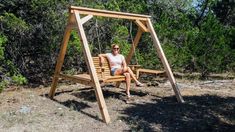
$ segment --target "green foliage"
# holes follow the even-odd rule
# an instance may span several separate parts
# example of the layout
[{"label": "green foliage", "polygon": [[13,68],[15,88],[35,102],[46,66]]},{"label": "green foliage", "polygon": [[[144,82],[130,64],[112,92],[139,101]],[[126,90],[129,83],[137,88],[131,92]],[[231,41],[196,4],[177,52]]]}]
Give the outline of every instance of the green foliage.
[{"label": "green foliage", "polygon": [[115,27],[114,32],[112,35],[113,37],[113,43],[115,43],[119,45],[121,49],[121,53],[125,56],[129,53],[130,47],[130,45],[127,40],[129,35],[128,29],[124,26],[117,26],[119,27]]},{"label": "green foliage", "polygon": [[216,72],[220,71],[220,73],[222,69],[226,69],[224,66],[224,61],[228,59],[229,48],[227,44],[226,46],[227,41],[225,35],[225,31],[223,30],[223,26],[218,22],[212,14],[208,14],[207,18],[205,20],[201,25],[201,30],[197,38],[197,43],[195,43],[193,48],[195,48],[193,54],[197,59],[196,61],[198,65],[197,70],[201,72],[202,73],[207,72],[205,73],[212,72]]},{"label": "green foliage", "polygon": [[8,39],[5,49],[5,60],[10,61],[18,71],[20,73],[28,78],[30,82],[37,80],[44,77],[49,78],[49,73],[50,75],[53,68],[56,58],[57,52],[59,48],[59,44],[61,43],[67,14],[66,14],[65,10],[67,10],[66,3],[65,1],[56,1],[42,0],[38,1],[34,0],[30,1],[22,1],[14,0],[10,2],[6,0],[1,1],[2,6],[0,7],[3,12],[0,13],[0,20],[2,32]]},{"label": "green foliage", "polygon": [[213,5],[212,6],[213,11],[216,15],[216,16],[220,22],[226,25],[233,25],[234,27],[235,23],[235,1],[233,0],[216,0],[215,4]]},{"label": "green foliage", "polygon": [[109,0],[105,5],[106,9],[110,10],[119,11],[120,11],[120,8],[117,1],[115,0]]},{"label": "green foliage", "polygon": [[4,58],[5,42],[6,44],[7,38],[6,37],[0,34],[0,60],[1,62]]},{"label": "green foliage", "polygon": [[[166,55],[172,67],[177,70],[184,72],[194,72],[196,71],[202,73],[202,76],[205,76],[212,72],[223,72],[231,69],[231,66],[229,69],[228,65],[234,62],[234,54],[230,54],[234,51],[228,45],[232,43],[232,37],[229,37],[229,33],[231,33],[231,29],[221,24],[211,10],[207,7],[204,9],[208,9],[207,14],[203,17],[194,13],[197,13],[193,7],[184,6],[175,10],[173,5],[172,9],[165,12],[159,8],[158,9],[161,13],[157,23],[155,25],[156,30],[160,36],[160,43],[161,41]],[[159,4],[165,5],[163,9],[170,7],[171,3],[167,6],[164,2]],[[208,6],[212,6],[214,2],[210,2],[212,3],[207,4]],[[186,13],[186,10],[188,10],[190,14]],[[202,6],[206,6],[203,3]],[[193,25],[196,23],[197,26]]]},{"label": "green foliage", "polygon": [[65,58],[64,66],[63,70],[67,73],[71,74],[73,73],[71,72],[76,73],[76,70],[74,70],[79,68],[75,68],[81,65],[79,64],[85,61],[83,58],[83,54],[82,50],[81,43],[80,39],[79,39],[77,31],[72,31],[71,33],[70,40],[67,47],[67,50]]},{"label": "green foliage", "polygon": [[[20,85],[26,84],[27,82],[26,78],[21,75],[22,74],[16,74],[19,72],[14,65],[10,60],[5,60],[4,54],[5,46],[6,41],[7,43],[7,38],[5,36],[1,35],[0,36],[0,63],[1,61],[0,68],[0,76],[1,74],[0,83],[0,92],[4,89],[11,83],[15,84]],[[12,82],[10,81],[11,79],[13,80]],[[13,75],[14,74],[16,75]],[[14,76],[11,76],[12,75]]]},{"label": "green foliage", "polygon": [[29,27],[25,21],[20,18],[18,18],[12,13],[4,13],[0,18],[1,23],[5,24],[5,26],[13,32],[17,32],[24,33],[21,31],[28,30],[29,30]]},{"label": "green foliage", "polygon": [[6,88],[9,83],[9,81],[5,80],[1,81],[0,82],[0,93]]},{"label": "green foliage", "polygon": [[13,82],[18,85],[22,85],[27,84],[27,79],[21,75],[19,74],[17,75],[13,75],[12,78]]},{"label": "green foliage", "polygon": [[81,42],[78,36],[78,33],[76,31],[72,31],[71,33],[70,40],[68,44],[67,56],[68,55],[81,54],[82,50],[81,49]]},{"label": "green foliage", "polygon": [[[234,14],[234,2],[223,0],[200,0],[196,1],[190,0],[167,0],[163,1],[123,0],[78,0],[68,1],[62,0],[58,1],[44,0],[33,0],[29,1],[15,0],[2,0],[0,6],[0,63],[1,73],[8,77],[12,77],[15,83],[22,84],[28,82],[35,83],[42,83],[42,80],[48,80],[54,71],[56,61],[60,48],[68,16],[68,5],[73,5],[117,11],[151,15],[153,24],[161,43],[167,58],[173,70],[185,72],[200,72],[204,76],[212,72],[218,72],[235,71],[235,39]],[[136,34],[137,30],[137,26],[129,21],[121,19],[115,19],[100,17],[95,17],[84,25],[84,27],[91,51],[93,55],[109,51],[111,43],[116,43],[120,45],[122,54],[127,55],[131,46],[132,40]],[[154,69],[162,68],[160,61],[157,57],[156,50],[148,33],[144,33],[136,50],[132,62],[136,61],[145,67]],[[68,46],[63,69],[70,73],[76,73],[76,70],[81,71],[86,67],[81,47],[81,43],[76,31],[72,31]],[[26,77],[27,81],[22,78]]]},{"label": "green foliage", "polygon": [[[3,62],[4,60],[4,56],[5,44],[7,40],[5,36],[0,34],[0,62]],[[2,90],[7,86],[8,82],[9,81],[7,81],[3,78],[3,74],[0,79],[0,94]],[[0,76],[2,74],[1,71],[3,71],[2,65],[0,63]]]}]

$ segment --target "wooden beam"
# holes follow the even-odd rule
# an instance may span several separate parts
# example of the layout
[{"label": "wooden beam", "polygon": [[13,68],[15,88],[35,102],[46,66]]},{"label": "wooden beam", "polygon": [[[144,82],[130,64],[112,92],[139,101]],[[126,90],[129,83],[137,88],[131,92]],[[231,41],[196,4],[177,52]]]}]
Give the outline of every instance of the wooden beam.
[{"label": "wooden beam", "polygon": [[77,76],[71,76],[63,74],[59,74],[59,77],[63,79],[78,83],[85,85],[92,86],[93,86],[93,84],[91,80],[85,79],[81,77]]},{"label": "wooden beam", "polygon": [[162,63],[163,63],[163,65],[169,80],[172,86],[178,101],[179,102],[183,103],[184,101],[179,90],[174,77],[170,67],[163,51],[157,36],[153,27],[150,19],[147,20],[147,25],[149,30],[155,46]]},{"label": "wooden beam", "polygon": [[[64,60],[64,58],[66,53],[67,45],[70,37],[71,31],[71,27],[70,29],[67,25],[66,27],[63,39],[61,46],[59,55],[57,59],[57,62],[54,75],[52,82],[51,88],[49,93],[49,97],[52,98],[54,97],[55,92],[59,77],[59,74],[61,70]],[[71,19],[71,15],[70,15],[68,20],[68,24],[69,23]]]},{"label": "wooden beam", "polygon": [[138,44],[143,32],[140,28],[141,27],[139,27],[136,35],[134,39],[133,43],[131,47],[131,49],[126,59],[127,66],[128,64],[129,66],[132,57],[135,51],[135,49]]},{"label": "wooden beam", "polygon": [[69,24],[68,23],[67,28],[73,29],[77,29],[78,28],[76,24],[71,24],[73,23]]},{"label": "wooden beam", "polygon": [[[77,25],[74,13],[72,16],[71,14],[71,19],[69,24],[68,25],[69,27],[73,29],[77,29],[78,28]],[[93,15],[88,15],[86,16],[81,19],[82,25],[88,21],[92,18],[93,18]]]},{"label": "wooden beam", "polygon": [[149,32],[147,27],[139,20],[136,20],[135,22],[138,26],[143,32]]},{"label": "wooden beam", "polygon": [[88,21],[94,16],[92,15],[88,15],[86,16],[81,19],[81,23],[82,25]]},{"label": "wooden beam", "polygon": [[84,29],[82,25],[82,20],[81,22],[80,16],[78,11],[76,11],[74,12],[77,23],[78,29],[78,33],[81,38],[83,53],[85,54],[86,58],[87,65],[89,70],[90,76],[93,82],[95,87],[95,91],[96,97],[98,102],[102,117],[104,121],[104,122],[108,123],[110,122],[110,118],[108,112],[103,95],[99,81],[99,80],[96,73],[95,68],[90,51]]},{"label": "wooden beam", "polygon": [[72,13],[70,13],[71,17],[70,19],[71,19],[69,22],[69,24],[71,24],[74,25],[72,24],[77,25],[77,22],[74,14]]},{"label": "wooden beam", "polygon": [[130,13],[126,13],[113,11],[102,10],[98,9],[94,9],[82,7],[71,6],[70,9],[69,7],[71,13],[75,13],[73,12],[76,11],[80,13],[81,14],[88,15],[101,16],[106,17],[119,18],[124,19],[137,20],[141,20],[146,21],[148,17],[149,18],[152,16],[144,15]]},{"label": "wooden beam", "polygon": [[[70,28],[75,29],[79,28],[77,26],[77,25],[76,21],[75,16],[73,13],[71,16],[71,19],[67,26]],[[88,21],[94,16],[92,15],[88,15],[84,17],[81,19],[81,21],[82,25]]]}]

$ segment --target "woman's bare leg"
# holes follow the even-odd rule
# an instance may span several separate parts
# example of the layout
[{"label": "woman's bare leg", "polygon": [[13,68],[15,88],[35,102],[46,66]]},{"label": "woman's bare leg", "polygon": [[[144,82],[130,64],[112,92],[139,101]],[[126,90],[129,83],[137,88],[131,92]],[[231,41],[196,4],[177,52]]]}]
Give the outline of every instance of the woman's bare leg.
[{"label": "woman's bare leg", "polygon": [[129,98],[130,96],[130,88],[131,78],[129,73],[124,73],[124,74],[126,81],[126,93]]},{"label": "woman's bare leg", "polygon": [[136,84],[139,84],[140,83],[136,78],[134,75],[134,74],[130,68],[128,67],[125,69],[123,70],[126,71],[129,73],[130,73],[130,75],[134,80]]},{"label": "woman's bare leg", "polygon": [[117,69],[114,73],[114,75],[120,75],[124,74],[123,71],[123,69],[121,68],[119,69]]}]

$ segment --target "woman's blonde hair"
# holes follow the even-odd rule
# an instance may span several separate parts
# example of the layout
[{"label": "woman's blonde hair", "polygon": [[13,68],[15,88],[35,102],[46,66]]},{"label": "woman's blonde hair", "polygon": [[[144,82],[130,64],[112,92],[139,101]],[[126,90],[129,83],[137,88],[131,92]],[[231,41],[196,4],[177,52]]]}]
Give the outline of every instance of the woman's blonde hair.
[{"label": "woman's blonde hair", "polygon": [[111,48],[115,48],[113,47],[118,46],[119,48],[121,47],[117,44],[113,44],[112,43]]}]

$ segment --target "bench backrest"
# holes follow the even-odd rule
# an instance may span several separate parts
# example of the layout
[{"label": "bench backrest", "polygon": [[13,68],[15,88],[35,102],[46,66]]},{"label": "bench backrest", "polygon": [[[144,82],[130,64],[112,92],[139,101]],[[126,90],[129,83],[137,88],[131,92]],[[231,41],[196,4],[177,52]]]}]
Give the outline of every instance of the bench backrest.
[{"label": "bench backrest", "polygon": [[109,76],[111,76],[111,72],[109,63],[107,58],[105,56],[104,59],[105,57],[104,62],[102,65],[103,66],[101,66],[99,57],[92,57],[93,59],[94,65],[96,69],[98,77],[101,78],[99,77],[103,78]]}]

